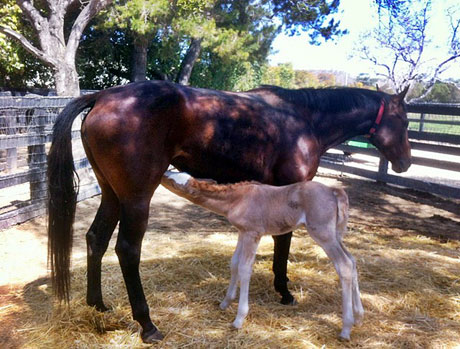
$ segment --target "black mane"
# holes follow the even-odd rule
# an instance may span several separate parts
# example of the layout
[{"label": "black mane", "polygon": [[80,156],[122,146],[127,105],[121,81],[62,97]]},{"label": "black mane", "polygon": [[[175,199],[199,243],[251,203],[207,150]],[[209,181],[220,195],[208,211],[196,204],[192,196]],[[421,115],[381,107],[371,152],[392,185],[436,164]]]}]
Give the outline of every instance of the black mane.
[{"label": "black mane", "polygon": [[259,92],[267,91],[275,95],[285,101],[307,109],[313,112],[327,113],[346,112],[356,109],[368,109],[373,110],[378,108],[382,99],[388,101],[389,95],[383,92],[359,88],[342,87],[322,88],[317,89],[313,88],[291,89],[287,89],[276,86],[264,85],[252,91]]}]

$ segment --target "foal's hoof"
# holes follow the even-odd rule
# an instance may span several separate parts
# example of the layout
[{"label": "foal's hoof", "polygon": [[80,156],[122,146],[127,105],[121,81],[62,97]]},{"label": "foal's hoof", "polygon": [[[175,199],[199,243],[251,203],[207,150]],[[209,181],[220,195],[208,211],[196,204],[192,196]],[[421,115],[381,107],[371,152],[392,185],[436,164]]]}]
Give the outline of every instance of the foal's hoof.
[{"label": "foal's hoof", "polygon": [[221,310],[225,310],[229,307],[230,303],[230,302],[225,300],[221,302],[219,306]]},{"label": "foal's hoof", "polygon": [[290,294],[286,295],[283,295],[281,300],[280,303],[284,305],[293,305],[291,306],[297,305],[297,302],[294,297]]},{"label": "foal's hoof", "polygon": [[338,338],[340,341],[345,342],[349,342],[350,340],[350,334],[347,334],[341,333]]},{"label": "foal's hoof", "polygon": [[153,343],[163,340],[164,337],[162,333],[156,328],[153,329],[145,333],[142,333],[141,336],[143,342],[146,343],[150,344]]}]

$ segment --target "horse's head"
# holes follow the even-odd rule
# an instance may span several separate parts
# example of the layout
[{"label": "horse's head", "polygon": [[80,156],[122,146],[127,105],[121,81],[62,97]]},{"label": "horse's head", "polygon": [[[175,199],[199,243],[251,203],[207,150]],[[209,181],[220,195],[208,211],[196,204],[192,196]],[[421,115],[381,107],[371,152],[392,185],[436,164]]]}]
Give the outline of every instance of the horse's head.
[{"label": "horse's head", "polygon": [[401,93],[391,96],[387,102],[383,116],[381,120],[380,124],[371,138],[371,141],[392,165],[392,169],[398,173],[407,171],[411,164],[411,149],[408,138],[408,122],[404,100],[409,87],[406,87]]}]

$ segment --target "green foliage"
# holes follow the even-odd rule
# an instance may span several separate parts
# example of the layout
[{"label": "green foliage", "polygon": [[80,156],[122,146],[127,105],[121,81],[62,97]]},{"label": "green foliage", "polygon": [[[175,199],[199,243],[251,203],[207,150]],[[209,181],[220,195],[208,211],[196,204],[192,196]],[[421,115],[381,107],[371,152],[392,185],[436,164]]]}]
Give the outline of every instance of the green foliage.
[{"label": "green foliage", "polygon": [[449,103],[460,102],[460,91],[455,84],[449,83],[437,82],[433,87],[430,92],[425,98],[427,101],[441,103]]},{"label": "green foliage", "polygon": [[[20,50],[19,45],[11,40],[7,39],[5,35],[0,33],[0,72],[4,74],[9,74],[23,71],[25,65],[20,61],[19,50]],[[21,11],[14,1],[10,0],[11,1],[3,0],[7,2],[0,8],[0,24],[17,31],[20,24]]]},{"label": "green foliage", "polygon": [[127,28],[141,35],[150,35],[156,32],[170,13],[170,0],[130,0],[122,3],[118,3],[114,8],[115,10],[110,17],[110,21],[107,22],[107,26],[116,26],[120,28]]},{"label": "green foliage", "polygon": [[296,88],[313,87],[318,87],[320,86],[320,82],[317,76],[312,72],[305,70],[296,70],[295,73],[295,84]]},{"label": "green foliage", "polygon": [[[52,80],[52,73],[50,69],[42,64],[33,56],[29,53],[17,42],[0,33],[0,87],[14,88],[35,87],[50,87]],[[0,7],[0,24],[22,33],[28,37],[32,36],[32,30],[26,21],[21,10],[14,0],[2,0],[2,4]]]},{"label": "green foliage", "polygon": [[[201,39],[201,53],[195,64],[189,83],[196,86],[230,90],[248,90],[265,82],[291,88],[299,86],[301,78],[293,70],[292,66],[282,65],[272,69],[265,65],[274,37],[282,31],[294,34],[304,31],[310,34],[311,39],[319,43],[321,39],[328,40],[344,33],[332,19],[337,11],[339,0],[309,0],[296,2],[287,0],[117,0],[114,5],[95,18],[82,39],[77,57],[77,64],[82,88],[99,89],[127,82],[131,76],[133,47],[137,39],[148,43],[147,77],[175,80],[192,38]],[[31,65],[31,56],[9,39],[7,45],[0,35],[0,84],[4,84],[5,69],[14,70],[14,78],[22,84],[46,85],[50,70],[36,63]],[[13,15],[14,11],[2,5],[1,10],[23,27],[25,23],[19,14]],[[12,6],[18,10],[14,0],[1,0]],[[7,18],[0,13],[0,21]],[[315,86],[322,82],[311,82]],[[42,12],[46,16],[46,6]],[[40,79],[35,78],[39,72]]]},{"label": "green foliage", "polygon": [[264,67],[261,82],[263,84],[280,86],[286,88],[295,88],[295,73],[291,63],[287,63],[285,64],[280,64],[274,67],[272,66],[268,66]]},{"label": "green foliage", "polygon": [[83,89],[103,89],[110,86],[123,84],[129,81],[129,58],[133,49],[132,44],[124,33],[116,30],[104,29],[94,30],[94,28],[90,28],[85,36],[80,46],[77,58],[77,67],[80,78],[80,87]]},{"label": "green foliage", "polygon": [[273,7],[273,12],[283,24],[283,28],[292,35],[296,34],[301,31],[309,33],[311,44],[318,45],[324,40],[325,41],[342,36],[349,31],[340,29],[340,22],[335,20],[332,15],[338,11],[340,0],[306,0],[302,1],[282,0],[265,1]]}]

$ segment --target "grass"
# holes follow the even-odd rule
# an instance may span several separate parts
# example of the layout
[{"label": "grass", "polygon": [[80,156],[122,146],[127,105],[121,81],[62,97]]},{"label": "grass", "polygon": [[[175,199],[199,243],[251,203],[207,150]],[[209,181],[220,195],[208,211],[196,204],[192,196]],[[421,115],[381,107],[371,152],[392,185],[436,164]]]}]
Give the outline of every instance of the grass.
[{"label": "grass", "polygon": [[[439,115],[427,114],[426,113],[423,128],[424,132],[441,133],[456,135],[460,135],[460,125],[451,125],[431,123],[428,121],[460,121],[460,116]],[[416,121],[411,121],[409,124],[409,130],[419,131],[420,127],[420,122]],[[415,113],[409,113],[408,116],[410,118],[414,118],[419,119],[421,114]]]}]

